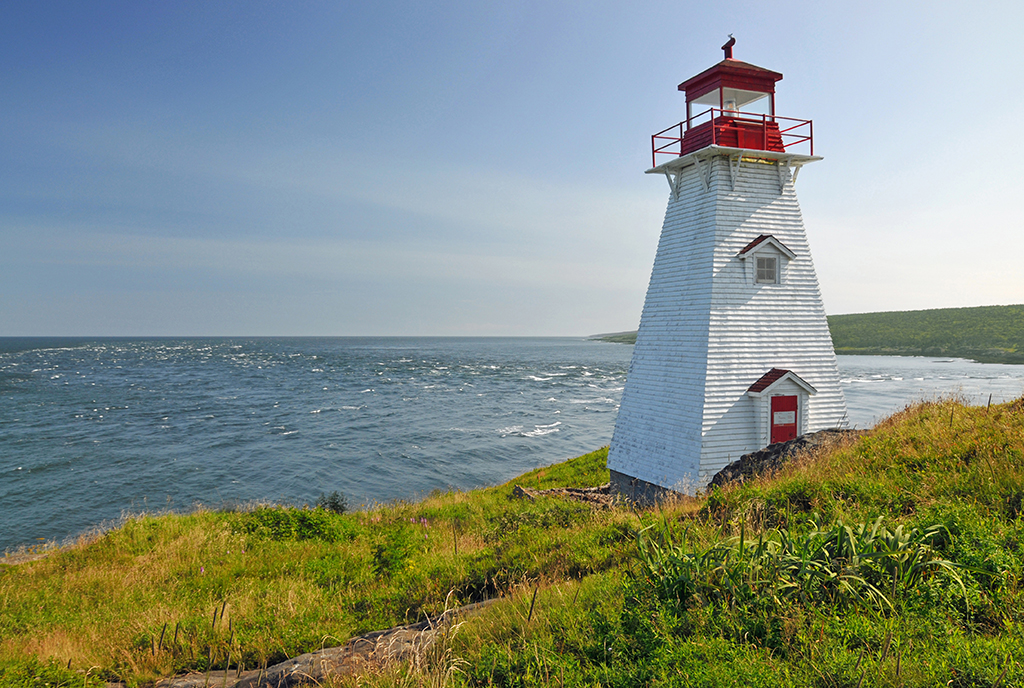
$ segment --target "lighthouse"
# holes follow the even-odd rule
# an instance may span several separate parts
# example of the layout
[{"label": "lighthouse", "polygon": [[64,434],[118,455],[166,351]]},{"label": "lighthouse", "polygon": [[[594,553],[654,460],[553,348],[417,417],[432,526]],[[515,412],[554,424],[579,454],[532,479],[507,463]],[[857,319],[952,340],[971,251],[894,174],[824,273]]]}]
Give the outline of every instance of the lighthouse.
[{"label": "lighthouse", "polygon": [[656,499],[668,490],[691,494],[704,487],[717,472],[746,453],[817,430],[847,426],[847,413],[831,338],[794,185],[803,165],[822,159],[814,155],[812,122],[776,114],[775,86],[782,74],[732,58],[734,39],[730,38],[722,61],[677,86],[686,98],[686,120],[652,136],[652,168],[646,171],[668,182],[669,198],[633,354],[608,455],[613,487],[638,502]]}]

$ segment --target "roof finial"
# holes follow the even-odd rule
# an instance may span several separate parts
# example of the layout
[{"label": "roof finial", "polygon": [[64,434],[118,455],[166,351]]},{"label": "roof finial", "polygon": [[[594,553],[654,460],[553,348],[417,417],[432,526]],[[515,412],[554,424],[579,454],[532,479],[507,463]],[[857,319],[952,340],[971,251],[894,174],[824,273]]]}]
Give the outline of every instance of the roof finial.
[{"label": "roof finial", "polygon": [[725,59],[732,59],[733,57],[732,48],[736,42],[736,40],[730,32],[729,39],[722,47],[725,54]]}]

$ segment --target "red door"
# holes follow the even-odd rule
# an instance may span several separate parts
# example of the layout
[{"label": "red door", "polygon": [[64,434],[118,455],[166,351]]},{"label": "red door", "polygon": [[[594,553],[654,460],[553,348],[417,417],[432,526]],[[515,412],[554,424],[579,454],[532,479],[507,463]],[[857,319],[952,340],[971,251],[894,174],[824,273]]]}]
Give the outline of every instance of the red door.
[{"label": "red door", "polygon": [[797,396],[771,396],[771,435],[770,440],[772,444],[793,439],[797,436]]}]

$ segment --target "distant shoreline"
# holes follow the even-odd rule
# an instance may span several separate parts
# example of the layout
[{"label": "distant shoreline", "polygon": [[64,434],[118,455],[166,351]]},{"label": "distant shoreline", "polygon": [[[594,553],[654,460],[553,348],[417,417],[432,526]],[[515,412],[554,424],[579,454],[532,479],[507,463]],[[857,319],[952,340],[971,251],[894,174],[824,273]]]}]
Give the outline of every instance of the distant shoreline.
[{"label": "distant shoreline", "polygon": [[[985,363],[1024,365],[1024,305],[1010,305],[907,311],[901,311],[827,316],[836,354],[848,355],[919,356],[960,358]],[[634,345],[637,333],[633,332],[594,335],[591,340]]]}]

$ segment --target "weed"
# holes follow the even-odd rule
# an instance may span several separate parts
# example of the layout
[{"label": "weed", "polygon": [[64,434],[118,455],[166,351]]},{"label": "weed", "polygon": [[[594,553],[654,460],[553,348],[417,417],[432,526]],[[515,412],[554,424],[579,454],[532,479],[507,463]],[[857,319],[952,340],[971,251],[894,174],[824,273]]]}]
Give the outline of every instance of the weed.
[{"label": "weed", "polygon": [[944,526],[936,525],[923,529],[885,528],[880,517],[871,525],[850,526],[840,521],[827,530],[815,528],[803,534],[782,527],[749,541],[744,533],[702,549],[688,546],[685,534],[675,539],[665,521],[647,526],[638,533],[637,548],[642,580],[651,587],[662,602],[674,604],[678,612],[683,612],[692,604],[716,603],[730,607],[769,600],[778,609],[791,599],[804,604],[825,604],[842,609],[852,606],[866,606],[875,610],[892,609],[895,593],[913,589],[930,575],[942,573],[967,593],[954,564],[937,556],[930,542],[942,533]]},{"label": "weed", "polygon": [[378,577],[388,578],[404,570],[407,566],[417,544],[412,528],[400,523],[388,529],[373,547],[372,554],[372,564],[373,570]]}]

